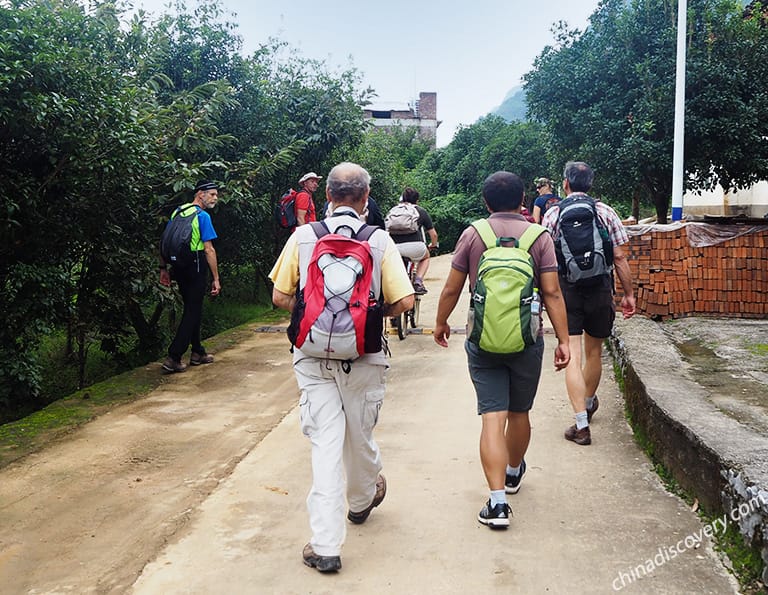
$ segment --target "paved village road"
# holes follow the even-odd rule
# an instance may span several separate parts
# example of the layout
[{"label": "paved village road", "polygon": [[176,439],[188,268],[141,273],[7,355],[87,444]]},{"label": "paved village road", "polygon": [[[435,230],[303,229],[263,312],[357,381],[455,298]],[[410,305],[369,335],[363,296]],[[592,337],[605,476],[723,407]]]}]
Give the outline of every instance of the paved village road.
[{"label": "paved village road", "polygon": [[[523,487],[510,501],[515,515],[508,531],[494,532],[477,523],[476,514],[488,496],[478,456],[479,421],[466,367],[462,335],[453,336],[448,350],[437,347],[429,333],[390,340],[393,354],[387,393],[377,429],[389,489],[386,499],[363,526],[349,526],[339,575],[322,575],[301,564],[301,549],[310,537],[304,500],[310,484],[309,442],[299,431],[296,388],[284,334],[258,333],[218,354],[216,364],[171,377],[162,387],[138,402],[115,409],[59,443],[0,470],[0,593],[270,594],[595,593],[725,593],[737,590],[705,537],[698,548],[692,545],[706,528],[681,500],[666,493],[628,429],[609,360],[605,358],[600,409],[593,421],[593,446],[579,448],[561,437],[572,416],[564,391],[563,373],[553,373],[553,334],[547,334],[544,372],[532,415],[533,435]],[[431,328],[441,283],[449,268],[449,256],[435,258],[426,283],[431,290],[423,301],[422,324]],[[466,310],[463,304],[450,320],[453,327],[462,327]]]}]

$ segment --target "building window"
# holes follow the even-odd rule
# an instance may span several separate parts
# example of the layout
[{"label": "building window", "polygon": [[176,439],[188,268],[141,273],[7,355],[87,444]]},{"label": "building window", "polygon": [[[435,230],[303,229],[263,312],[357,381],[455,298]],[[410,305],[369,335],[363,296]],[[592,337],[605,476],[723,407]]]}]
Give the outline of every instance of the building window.
[{"label": "building window", "polygon": [[391,111],[373,111],[371,112],[371,116],[372,118],[381,119],[391,119]]}]

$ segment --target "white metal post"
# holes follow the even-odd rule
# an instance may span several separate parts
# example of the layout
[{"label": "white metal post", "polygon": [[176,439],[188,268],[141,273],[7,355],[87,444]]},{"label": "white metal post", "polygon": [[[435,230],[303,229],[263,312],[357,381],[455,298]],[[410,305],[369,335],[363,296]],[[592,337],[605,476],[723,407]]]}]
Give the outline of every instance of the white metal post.
[{"label": "white metal post", "polygon": [[687,0],[678,0],[677,58],[676,63],[675,104],[674,135],[673,171],[672,190],[672,221],[681,221],[683,212],[683,187],[684,165],[684,127],[685,105],[686,55],[687,5]]}]

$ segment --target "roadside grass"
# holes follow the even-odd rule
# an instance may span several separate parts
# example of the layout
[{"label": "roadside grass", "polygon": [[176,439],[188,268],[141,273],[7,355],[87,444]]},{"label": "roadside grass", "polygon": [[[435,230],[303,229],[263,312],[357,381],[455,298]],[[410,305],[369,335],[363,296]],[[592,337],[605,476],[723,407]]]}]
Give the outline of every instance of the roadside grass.
[{"label": "roadside grass", "polygon": [[[0,426],[0,468],[44,447],[68,434],[79,427],[119,405],[135,401],[147,395],[164,381],[157,362],[151,362],[114,376],[109,377],[54,401],[42,409],[20,419]],[[206,348],[214,353],[225,349],[253,336],[253,327],[283,321],[286,317],[285,313],[263,305],[249,305],[227,306],[228,313],[221,316],[222,320],[239,320],[238,325],[205,339]],[[242,323],[245,316],[249,322]]]},{"label": "roadside grass", "polygon": [[[727,522],[725,531],[713,534],[713,548],[722,555],[726,564],[738,581],[744,595],[768,595],[765,585],[760,581],[764,565],[759,547],[747,543],[734,522]],[[723,516],[699,508],[695,495],[685,489],[677,482],[669,468],[664,465],[655,454],[655,446],[642,427],[633,420],[630,411],[625,407],[625,417],[632,431],[636,444],[648,457],[655,471],[666,490],[684,501],[696,513],[704,525],[712,524],[716,518]],[[619,366],[614,361],[614,376],[623,396],[624,393],[624,380]]]}]

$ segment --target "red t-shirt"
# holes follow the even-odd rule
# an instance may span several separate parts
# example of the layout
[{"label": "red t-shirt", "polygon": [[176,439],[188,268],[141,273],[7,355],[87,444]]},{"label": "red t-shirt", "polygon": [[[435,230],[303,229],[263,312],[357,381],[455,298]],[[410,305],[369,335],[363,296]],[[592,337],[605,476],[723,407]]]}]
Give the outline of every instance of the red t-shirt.
[{"label": "red t-shirt", "polygon": [[317,221],[315,204],[310,194],[303,190],[297,193],[295,203],[295,207],[297,215],[300,210],[306,211],[305,218],[305,223]]}]

